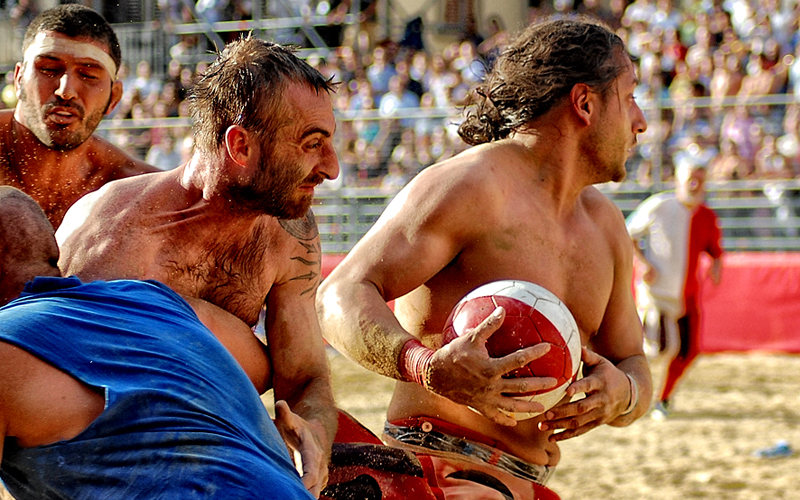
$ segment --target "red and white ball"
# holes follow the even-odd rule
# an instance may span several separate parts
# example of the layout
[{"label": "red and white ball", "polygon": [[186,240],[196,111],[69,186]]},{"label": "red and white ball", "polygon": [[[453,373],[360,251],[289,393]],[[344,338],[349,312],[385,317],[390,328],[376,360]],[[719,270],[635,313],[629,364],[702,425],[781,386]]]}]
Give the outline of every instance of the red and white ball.
[{"label": "red and white ball", "polygon": [[[491,357],[502,357],[523,348],[545,342],[552,344],[550,350],[543,356],[523,367],[506,374],[504,378],[529,377],[555,377],[558,381],[556,387],[528,393],[513,395],[519,399],[540,402],[546,410],[552,407],[564,397],[566,389],[578,376],[581,353],[581,339],[575,320],[566,306],[553,293],[538,285],[520,280],[505,280],[489,283],[479,287],[468,294],[455,306],[446,323],[444,334],[444,345],[476,327],[492,313],[496,307],[501,306],[507,311],[503,324],[488,340],[486,346]],[[541,413],[507,413],[518,421],[533,417]]]}]

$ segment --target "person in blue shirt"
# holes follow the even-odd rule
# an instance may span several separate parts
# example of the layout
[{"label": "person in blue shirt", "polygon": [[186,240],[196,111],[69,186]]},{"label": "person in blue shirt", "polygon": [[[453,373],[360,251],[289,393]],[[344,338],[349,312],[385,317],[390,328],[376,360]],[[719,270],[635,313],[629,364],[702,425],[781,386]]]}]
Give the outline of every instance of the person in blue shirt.
[{"label": "person in blue shirt", "polygon": [[[269,498],[310,499],[283,440],[258,394],[271,383],[270,359],[248,327],[236,317],[200,299],[185,299],[157,281],[120,280],[83,283],[76,277],[62,278],[57,267],[58,252],[51,224],[34,200],[14,187],[0,188],[0,317],[0,478],[16,499],[158,499]],[[299,429],[298,418],[283,401],[276,406],[276,423],[287,429]]]}]

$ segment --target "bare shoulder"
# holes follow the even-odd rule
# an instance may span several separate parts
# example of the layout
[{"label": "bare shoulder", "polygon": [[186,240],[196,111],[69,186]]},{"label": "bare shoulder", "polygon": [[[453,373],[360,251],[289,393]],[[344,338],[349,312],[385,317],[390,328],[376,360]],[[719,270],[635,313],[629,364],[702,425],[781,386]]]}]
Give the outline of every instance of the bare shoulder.
[{"label": "bare shoulder", "polygon": [[116,179],[106,183],[98,189],[83,196],[69,209],[59,230],[77,216],[82,220],[91,214],[95,218],[100,212],[110,210],[119,211],[134,203],[143,203],[147,194],[158,182],[159,174],[155,173],[151,176],[136,176]]},{"label": "bare shoulder", "polygon": [[438,202],[439,206],[448,206],[452,204],[461,207],[471,207],[487,209],[494,200],[500,200],[504,188],[513,176],[514,167],[522,160],[520,146],[509,142],[501,142],[474,146],[455,156],[426,168],[409,183],[405,195],[411,200],[422,202],[427,206],[432,202]]},{"label": "bare shoulder", "polygon": [[[290,220],[265,217],[267,221],[267,232],[266,237],[275,239],[279,243],[275,247],[282,260],[270,259],[276,263],[276,285],[295,285],[301,289],[300,294],[304,296],[308,295],[312,297],[321,280],[321,266],[322,252],[319,231],[313,211],[309,210],[304,217]],[[270,243],[266,241],[261,247],[266,248]]]},{"label": "bare shoulder", "polygon": [[96,169],[100,171],[107,180],[111,180],[120,179],[146,173],[158,172],[159,169],[131,156],[105,139],[96,135],[91,136],[92,146],[89,154]]},{"label": "bare shoulder", "polygon": [[619,207],[608,197],[593,186],[587,186],[581,194],[581,200],[583,205],[597,225],[612,244],[628,246],[631,242],[625,224],[625,219]]},{"label": "bare shoulder", "polygon": [[[126,235],[125,239],[115,238],[116,244],[134,237],[141,228],[135,221],[144,211],[154,209],[159,205],[152,202],[154,194],[169,172],[164,172],[115,180],[107,183],[98,189],[85,195],[70,207],[56,233],[56,239],[61,251],[60,267],[71,274],[78,274],[77,269],[70,266],[76,257],[98,252],[102,249],[110,249],[109,242],[102,239],[118,233],[118,229],[123,228],[121,233]],[[106,244],[94,246],[102,240]]]},{"label": "bare shoulder", "polygon": [[[0,157],[0,165],[6,164],[7,160],[5,152],[7,147],[9,146],[5,138],[11,125],[11,121],[13,114],[13,109],[7,110],[0,110],[0,152],[4,152]],[[3,174],[0,174],[0,178],[2,178]]]},{"label": "bare shoulder", "polygon": [[0,110],[0,127],[6,128],[11,122],[13,116],[14,110],[12,109],[7,109],[5,110]]},{"label": "bare shoulder", "polygon": [[277,224],[280,226],[285,237],[295,240],[305,242],[312,242],[319,239],[319,231],[313,211],[309,210],[304,217],[297,219],[276,219]]}]

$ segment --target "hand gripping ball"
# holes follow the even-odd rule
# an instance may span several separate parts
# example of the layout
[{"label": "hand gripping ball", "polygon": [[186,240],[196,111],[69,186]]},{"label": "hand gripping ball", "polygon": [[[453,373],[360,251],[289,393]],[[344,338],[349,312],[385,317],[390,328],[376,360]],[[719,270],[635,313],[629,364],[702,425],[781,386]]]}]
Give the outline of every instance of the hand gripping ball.
[{"label": "hand gripping ball", "polygon": [[[518,399],[541,402],[547,411],[562,399],[567,388],[577,377],[581,356],[581,339],[575,320],[569,310],[553,293],[536,284],[515,280],[503,280],[489,283],[479,287],[468,294],[455,306],[446,323],[444,334],[444,345],[476,327],[492,313],[497,306],[504,307],[506,314],[503,324],[487,341],[486,346],[491,357],[502,357],[523,348],[544,342],[552,344],[550,350],[543,356],[520,368],[506,374],[504,378],[531,377],[554,377],[558,381],[556,387],[522,394],[514,394]],[[533,417],[542,413],[511,413],[505,412],[518,421]]]}]

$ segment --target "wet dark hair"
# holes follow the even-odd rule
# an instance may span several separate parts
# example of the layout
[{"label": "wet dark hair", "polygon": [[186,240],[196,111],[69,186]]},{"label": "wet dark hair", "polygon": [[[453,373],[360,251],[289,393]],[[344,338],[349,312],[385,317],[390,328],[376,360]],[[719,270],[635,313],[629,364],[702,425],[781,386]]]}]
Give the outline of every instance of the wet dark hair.
[{"label": "wet dark hair", "polygon": [[549,20],[529,26],[502,52],[485,81],[472,92],[468,105],[474,105],[459,128],[459,134],[466,143],[473,145],[485,143],[505,138],[512,132],[545,114],[569,94],[574,85],[584,83],[598,93],[605,93],[614,81],[626,68],[621,62],[620,55],[629,56],[621,39],[607,28],[587,18]]},{"label": "wet dark hair", "polygon": [[51,31],[63,34],[71,38],[86,37],[100,42],[108,47],[109,53],[117,68],[120,67],[122,58],[120,45],[117,36],[108,22],[98,13],[92,9],[79,4],[63,4],[44,11],[33,19],[26,31],[23,39],[22,48],[23,53],[31,44],[39,32],[46,31]]},{"label": "wet dark hair", "polygon": [[195,147],[201,151],[214,152],[223,144],[225,132],[229,126],[237,124],[252,132],[264,142],[272,140],[280,122],[285,118],[281,113],[283,92],[291,82],[306,84],[318,92],[333,92],[336,86],[318,71],[295,56],[293,48],[271,43],[248,36],[228,44],[213,63],[195,85],[189,98],[191,112],[194,123]]}]

